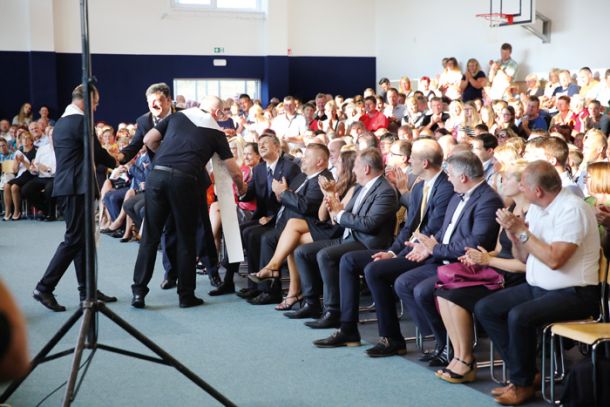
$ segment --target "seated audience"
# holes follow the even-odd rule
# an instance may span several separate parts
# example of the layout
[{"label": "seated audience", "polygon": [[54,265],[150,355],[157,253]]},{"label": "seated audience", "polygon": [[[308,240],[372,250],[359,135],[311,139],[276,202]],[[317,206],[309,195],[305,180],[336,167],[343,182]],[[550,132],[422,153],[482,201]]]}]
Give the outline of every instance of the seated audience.
[{"label": "seated audience", "polygon": [[33,144],[33,138],[29,132],[25,131],[21,134],[22,146],[15,152],[13,168],[11,172],[17,175],[5,184],[3,189],[5,214],[3,218],[4,221],[12,220],[15,221],[22,219],[21,206],[21,188],[36,177],[29,170],[36,155],[36,148]]},{"label": "seated audience", "polygon": [[[324,240],[300,246],[295,251],[296,262],[303,287],[303,294],[306,304],[298,311],[286,313],[288,318],[320,318],[305,324],[313,329],[336,327],[340,325],[339,262],[342,255],[352,251],[365,249],[380,249],[387,246],[391,241],[393,233],[398,200],[394,189],[384,176],[384,170],[380,152],[375,147],[359,151],[354,167],[354,171],[358,185],[352,197],[346,205],[341,202],[337,196],[326,195],[324,202],[332,219],[344,228],[343,236],[330,240]],[[320,305],[319,297],[322,293],[324,301],[324,312]]]},{"label": "seated audience", "polygon": [[[473,353],[474,331],[472,315],[476,302],[492,293],[497,287],[489,287],[485,285],[480,285],[468,287],[453,288],[440,285],[435,291],[439,311],[453,348],[453,358],[447,367],[436,372],[437,376],[446,381],[454,383],[474,382],[476,373],[476,361]],[[458,259],[465,265],[477,269],[491,267],[502,275],[504,280],[504,287],[511,287],[524,282],[525,264],[512,256],[512,243],[505,231],[501,231],[495,250],[490,253],[482,247],[467,249],[465,254]],[[523,160],[510,164],[499,173],[501,178],[499,192],[504,199],[512,202],[509,211],[519,215],[526,214],[529,205],[520,190],[520,184],[522,173],[528,163]]]},{"label": "seated audience", "polygon": [[510,384],[492,391],[496,401],[503,405],[519,405],[533,397],[535,390],[533,385],[536,372],[537,330],[552,322],[580,319],[595,315],[599,296],[598,267],[600,240],[593,211],[582,199],[562,189],[560,176],[550,163],[536,160],[527,166],[520,183],[524,197],[531,203],[525,220],[505,209],[497,211],[497,219],[513,243],[513,257],[526,263],[526,275],[527,283],[501,290],[479,301],[475,307],[475,315],[502,356],[508,367]]}]

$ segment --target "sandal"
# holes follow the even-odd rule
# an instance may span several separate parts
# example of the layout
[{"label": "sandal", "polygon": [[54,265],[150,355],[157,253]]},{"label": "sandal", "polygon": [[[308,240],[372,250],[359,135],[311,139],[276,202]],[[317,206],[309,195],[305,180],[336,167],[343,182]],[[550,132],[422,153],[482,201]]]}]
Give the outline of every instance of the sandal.
[{"label": "sandal", "polygon": [[466,383],[473,382],[476,378],[476,372],[477,368],[476,361],[474,358],[470,363],[468,363],[456,357],[454,358],[457,360],[469,368],[470,369],[463,374],[458,374],[447,368],[445,374],[438,376],[441,379],[451,383]]},{"label": "sandal", "polygon": [[[253,282],[258,284],[266,280],[272,279],[276,279],[280,277],[280,270],[276,270],[265,267],[257,273],[255,274],[249,274],[248,277]],[[272,275],[266,276],[268,275],[261,275],[265,271],[270,271]]]},{"label": "sandal", "polygon": [[[303,297],[300,294],[289,296],[284,297],[283,301],[275,307],[275,310],[282,311],[292,310],[294,306],[298,303],[300,307],[301,306],[303,301]],[[290,302],[291,299],[294,299],[294,301]]]}]

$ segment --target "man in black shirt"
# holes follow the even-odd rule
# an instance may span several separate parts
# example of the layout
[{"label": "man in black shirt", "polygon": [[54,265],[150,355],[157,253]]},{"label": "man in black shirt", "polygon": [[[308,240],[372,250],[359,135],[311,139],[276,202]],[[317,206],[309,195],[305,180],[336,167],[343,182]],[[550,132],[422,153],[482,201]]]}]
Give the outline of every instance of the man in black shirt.
[{"label": "man in black shirt", "polygon": [[[242,174],[232,155],[225,135],[217,124],[216,119],[222,108],[222,101],[216,97],[206,97],[201,104],[201,108],[190,108],[169,116],[148,132],[144,138],[144,143],[156,153],[153,169],[147,179],[144,231],[134,271],[134,277],[132,305],[137,308],[145,307],[144,297],[149,291],[147,287],[153,273],[158,245],[163,228],[170,213],[173,214],[177,237],[176,256],[172,265],[178,276],[178,289],[180,308],[202,305],[204,301],[194,296],[196,255],[195,245],[196,225],[192,218],[199,215],[199,205],[203,204],[200,190],[203,186],[205,166],[214,153],[217,153],[237,186],[240,193],[244,193],[247,187],[243,180]],[[209,216],[206,211],[201,216]]]},{"label": "man in black shirt", "polygon": [[[74,262],[77,278],[81,301],[85,299],[85,238],[84,233],[85,219],[84,212],[85,206],[84,197],[88,190],[88,185],[91,180],[87,180],[83,174],[83,154],[84,108],[84,87],[80,84],[72,93],[72,102],[57,122],[53,134],[53,141],[57,164],[54,182],[53,196],[58,198],[66,223],[66,230],[64,240],[59,246],[44,275],[37,285],[33,293],[34,298],[48,308],[56,312],[65,311],[65,307],[58,304],[53,294],[55,288],[71,262]],[[102,148],[97,138],[93,133],[92,138],[95,164],[102,164],[113,169],[117,164],[115,159]],[[92,87],[91,103],[94,111],[99,102],[99,94],[96,88]],[[107,302],[117,301],[115,297],[108,297],[98,291],[97,295],[98,299]]]}]

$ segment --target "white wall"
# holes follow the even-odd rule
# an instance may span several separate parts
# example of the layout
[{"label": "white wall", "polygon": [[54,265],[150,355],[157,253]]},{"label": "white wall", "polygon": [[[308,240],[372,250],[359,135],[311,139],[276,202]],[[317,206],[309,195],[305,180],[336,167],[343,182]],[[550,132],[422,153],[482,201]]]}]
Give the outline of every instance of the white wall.
[{"label": "white wall", "polygon": [[[172,8],[170,0],[89,0],[90,44],[92,53],[126,54],[211,55],[215,47],[223,47],[225,55],[286,55],[290,47],[295,56],[375,56],[374,26],[370,23],[367,35],[361,36],[363,21],[370,20],[374,10],[373,2],[366,0],[264,0],[263,4],[268,13],[261,15],[188,11]],[[81,51],[80,18],[79,0],[0,0],[0,13],[3,17],[0,26],[0,50],[27,51],[31,50],[76,53]]]},{"label": "white wall", "polygon": [[424,75],[433,76],[441,72],[440,62],[443,57],[454,56],[462,63],[474,56],[486,69],[489,59],[498,59],[500,46],[504,41],[513,44],[513,57],[520,65],[518,79],[530,72],[547,72],[552,67],[575,69],[585,65],[595,68],[610,68],[610,54],[604,46],[605,39],[610,38],[610,26],[607,22],[610,11],[610,0],[537,0],[537,10],[552,20],[551,43],[543,44],[541,40],[519,26],[490,28],[486,21],[475,17],[475,14],[489,12],[489,0],[470,0],[466,1],[444,0],[417,1],[413,0],[375,0],[375,7],[377,75],[396,79],[405,74],[414,79]]}]

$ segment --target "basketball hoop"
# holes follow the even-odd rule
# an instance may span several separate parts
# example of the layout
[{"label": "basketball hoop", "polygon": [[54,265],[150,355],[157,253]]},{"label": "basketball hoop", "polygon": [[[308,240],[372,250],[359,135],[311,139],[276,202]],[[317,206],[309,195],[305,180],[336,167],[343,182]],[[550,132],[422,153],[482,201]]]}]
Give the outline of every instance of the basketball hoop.
[{"label": "basketball hoop", "polygon": [[497,27],[501,25],[509,25],[513,24],[513,20],[514,16],[512,14],[496,13],[485,13],[481,14],[476,14],[476,17],[483,18],[489,21],[490,27]]}]

